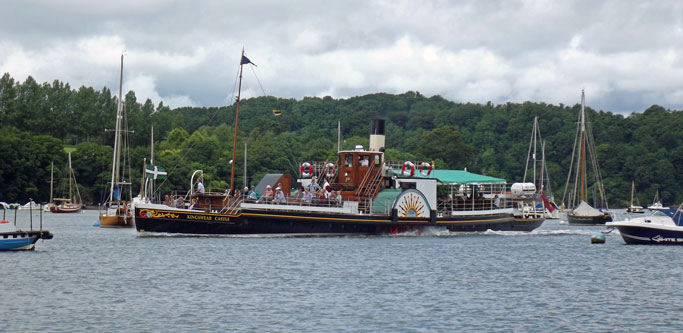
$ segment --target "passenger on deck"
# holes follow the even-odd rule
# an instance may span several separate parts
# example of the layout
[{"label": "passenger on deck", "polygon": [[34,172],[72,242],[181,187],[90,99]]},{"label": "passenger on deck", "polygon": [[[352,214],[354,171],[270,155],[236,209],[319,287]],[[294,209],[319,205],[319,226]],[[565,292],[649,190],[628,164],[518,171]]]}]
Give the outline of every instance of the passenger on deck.
[{"label": "passenger on deck", "polygon": [[305,189],[302,197],[302,201],[307,204],[311,204],[312,200],[312,197],[310,191],[307,189]]},{"label": "passenger on deck", "polygon": [[337,195],[336,200],[337,198],[337,204],[341,206],[343,202],[342,193],[340,189],[338,192],[337,190]]},{"label": "passenger on deck", "polygon": [[172,202],[171,201],[168,194],[166,194],[164,198],[164,200],[163,204],[169,206],[170,206]]},{"label": "passenger on deck", "polygon": [[282,204],[286,203],[286,199],[283,192],[280,187],[277,187],[276,189],[275,198],[274,202],[278,204]]},{"label": "passenger on deck", "polygon": [[323,191],[325,192],[325,196],[329,198],[329,196],[332,191],[332,189],[328,181],[326,179],[323,186]]},{"label": "passenger on deck", "polygon": [[191,203],[189,209],[199,209],[198,203],[197,203],[196,199],[192,198],[191,201]]},{"label": "passenger on deck", "polygon": [[185,205],[183,197],[178,197],[177,202],[177,208],[185,208]]},{"label": "passenger on deck", "polygon": [[317,182],[317,177],[313,176],[312,181],[309,186],[309,189],[311,193],[316,193],[321,189],[318,183]]},{"label": "passenger on deck", "polygon": [[203,194],[205,193],[205,189],[203,183],[202,185],[201,179],[198,178],[196,182],[197,186],[196,194]]},{"label": "passenger on deck", "polygon": [[329,200],[331,204],[336,204],[337,202],[337,195],[335,191],[331,191],[329,195]]},{"label": "passenger on deck", "polygon": [[248,195],[249,200],[253,201],[257,201],[259,199],[258,194],[255,190],[254,186],[252,184],[251,190]]},{"label": "passenger on deck", "polygon": [[[274,195],[273,191],[270,185],[267,185],[266,187],[266,191],[264,195],[261,199],[267,203],[273,199]],[[261,201],[260,199],[259,201]]]}]

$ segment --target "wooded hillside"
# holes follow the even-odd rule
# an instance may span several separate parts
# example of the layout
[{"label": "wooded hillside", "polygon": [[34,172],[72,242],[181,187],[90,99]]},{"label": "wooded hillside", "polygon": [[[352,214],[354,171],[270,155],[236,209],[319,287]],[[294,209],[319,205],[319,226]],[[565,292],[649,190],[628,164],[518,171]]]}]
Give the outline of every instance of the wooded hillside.
[{"label": "wooded hillside", "polygon": [[[257,183],[265,173],[276,172],[296,173],[300,162],[316,160],[336,160],[337,121],[341,121],[343,148],[352,148],[358,143],[367,148],[370,118],[384,118],[387,122],[387,158],[391,160],[435,160],[437,169],[457,168],[503,178],[511,182],[522,180],[534,116],[538,116],[541,132],[546,142],[546,158],[556,200],[560,202],[566,181],[580,106],[551,105],[539,102],[492,104],[453,103],[438,96],[426,97],[417,92],[408,92],[398,95],[379,93],[345,99],[322,98],[285,99],[268,96],[243,100],[240,109],[236,172],[237,185],[242,186],[244,142],[248,145],[248,183]],[[8,73],[0,78],[0,162],[1,201],[24,202],[30,198],[46,202],[49,197],[50,162],[54,161],[56,178],[66,166],[65,145],[76,146],[71,156],[84,201],[96,204],[103,201],[110,175],[113,134],[104,130],[113,128],[117,99],[108,88],[98,90],[88,87],[73,88],[59,81],[40,84],[30,77],[25,82],[15,82]],[[654,105],[645,111],[626,116],[588,109],[588,117],[592,127],[604,183],[611,206],[625,206],[630,197],[630,184],[634,179],[640,203],[646,205],[651,202],[658,188],[665,205],[679,204],[683,199],[683,168],[679,167],[683,158],[683,113]],[[208,187],[223,190],[229,185],[235,106],[169,109],[161,103],[155,106],[151,101],[139,102],[132,91],[124,95],[131,138],[131,149],[124,154],[133,162],[132,183],[140,184],[143,158],[149,157],[151,129],[154,125],[156,164],[169,170],[169,179],[161,185],[162,192],[187,189],[190,173],[196,169],[204,169]],[[281,116],[275,116],[272,110],[281,110]],[[577,104],[581,98],[577,87]],[[590,107],[590,91],[586,101]]]}]

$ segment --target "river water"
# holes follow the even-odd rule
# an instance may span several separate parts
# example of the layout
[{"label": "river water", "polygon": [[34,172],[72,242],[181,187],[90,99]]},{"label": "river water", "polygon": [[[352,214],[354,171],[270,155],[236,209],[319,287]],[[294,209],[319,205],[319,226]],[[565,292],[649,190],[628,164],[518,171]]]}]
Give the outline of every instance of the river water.
[{"label": "river water", "polygon": [[[547,220],[542,227],[531,233],[507,232],[455,233],[433,228],[418,236],[411,234],[370,237],[190,237],[142,235],[131,229],[102,229],[91,226],[97,219],[97,211],[86,211],[78,215],[44,213],[43,226],[54,234],[54,240],[39,241],[34,252],[0,253],[2,276],[1,331],[14,332],[41,331],[135,331],[360,332],[540,331],[674,331],[683,329],[683,248],[662,246],[626,246],[616,230],[607,235],[606,244],[590,244],[590,234],[605,227],[566,226],[557,220]],[[28,228],[28,212],[18,212],[18,226]],[[39,214],[34,211],[34,226],[38,226]]]}]

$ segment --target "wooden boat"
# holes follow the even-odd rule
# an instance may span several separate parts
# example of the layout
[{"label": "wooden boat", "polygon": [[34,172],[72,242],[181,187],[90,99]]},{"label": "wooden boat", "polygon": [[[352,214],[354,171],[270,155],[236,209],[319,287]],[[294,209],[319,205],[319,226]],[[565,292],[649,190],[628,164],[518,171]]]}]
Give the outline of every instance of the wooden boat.
[{"label": "wooden boat", "polygon": [[[569,189],[572,188],[575,194],[570,200],[568,207],[570,207],[566,214],[568,223],[584,225],[587,224],[602,224],[612,220],[612,216],[609,210],[605,196],[605,191],[602,182],[597,159],[595,155],[595,147],[590,129],[588,125],[585,109],[585,94],[582,89],[581,102],[581,109],[577,129],[577,133],[572,154],[572,160],[563,197],[564,203],[564,197]],[[587,157],[591,158],[594,183],[593,188],[599,195],[594,194],[593,201],[598,204],[605,207],[597,210],[588,203],[586,194],[588,189],[586,169]],[[574,179],[573,186],[570,186],[572,175]]]},{"label": "wooden boat", "polygon": [[[643,207],[638,204],[639,205],[634,205],[635,189],[635,185],[633,181],[632,184],[631,198],[629,206],[626,211],[626,212],[631,213],[644,213],[644,211]],[[637,196],[636,199],[637,201]]]},{"label": "wooden boat", "polygon": [[[50,211],[53,213],[76,213],[80,212],[83,206],[75,176],[73,170],[71,162],[71,154],[69,151],[68,156],[68,165],[67,169],[68,175],[68,182],[69,194],[67,198],[54,198],[54,203],[50,207]],[[75,187],[75,195],[73,190]]]},{"label": "wooden boat", "polygon": [[[493,230],[518,230],[529,231],[538,226],[537,221],[516,221],[512,210],[498,200],[505,191],[506,180],[479,175],[462,170],[434,170],[432,162],[386,161],[384,153],[384,120],[373,119],[371,123],[370,145],[366,151],[361,145],[352,150],[338,150],[336,163],[330,161],[302,162],[295,183],[289,174],[271,174],[264,177],[256,188],[261,193],[267,193],[266,188],[275,190],[272,197],[265,195],[257,200],[250,199],[247,195],[234,195],[230,193],[198,193],[190,188],[184,198],[196,204],[191,208],[149,203],[144,200],[135,204],[135,224],[139,232],[202,234],[294,234],[301,235],[362,234],[391,234],[405,232],[422,232],[426,227],[441,228],[449,231],[470,232]],[[242,53],[239,78],[241,87],[242,67],[252,62]],[[239,117],[240,89],[238,89],[236,108],[236,125]],[[235,188],[233,162],[229,188]],[[194,183],[196,172],[191,175],[190,184]]]},{"label": "wooden boat", "polygon": [[125,181],[126,175],[131,176],[129,165],[121,166],[121,157],[122,147],[126,147],[128,142],[128,136],[127,123],[123,122],[124,117],[123,96],[122,92],[123,70],[123,55],[121,55],[120,85],[115,130],[115,137],[112,164],[110,191],[107,201],[101,209],[99,219],[100,227],[107,228],[113,227],[128,228],[134,227],[134,219],[129,206],[131,200],[125,200],[124,195],[128,198],[132,198],[131,187],[131,183]]}]

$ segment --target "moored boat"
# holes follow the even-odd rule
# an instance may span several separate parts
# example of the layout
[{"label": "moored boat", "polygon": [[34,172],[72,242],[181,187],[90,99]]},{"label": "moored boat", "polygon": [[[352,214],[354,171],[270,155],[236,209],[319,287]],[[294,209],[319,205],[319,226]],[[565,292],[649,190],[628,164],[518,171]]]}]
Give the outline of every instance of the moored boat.
[{"label": "moored boat", "polygon": [[35,202],[32,200],[31,200],[25,204],[18,207],[17,209],[20,210],[34,210],[36,211],[41,209],[41,205],[40,204]]},{"label": "moored boat", "polygon": [[680,206],[671,217],[663,212],[655,211],[650,215],[617,222],[610,222],[606,223],[606,227],[612,227],[618,230],[626,244],[676,245],[683,245],[683,212]]},{"label": "moored boat", "polygon": [[[559,210],[554,201],[549,174],[547,170],[547,166],[545,156],[545,142],[542,138],[538,121],[538,117],[535,117],[533,126],[522,184],[527,183],[527,175],[531,176],[533,186],[535,191],[532,197],[536,202],[534,203],[535,211],[539,203],[545,218],[551,219],[555,219],[559,218]],[[540,144],[541,157],[540,161],[537,158],[537,151]],[[528,173],[530,166],[533,172]],[[540,163],[540,168],[536,167],[539,161]]]},{"label": "moored boat", "polygon": [[35,243],[40,239],[52,239],[53,235],[47,230],[42,230],[42,222],[41,225],[41,230],[23,230],[17,229],[15,225],[4,219],[4,207],[3,210],[3,218],[0,222],[0,251],[8,251],[31,250],[35,250]]},{"label": "moored boat", "polygon": [[[68,162],[67,169],[68,175],[66,179],[68,183],[68,197],[64,198],[53,198],[54,202],[49,207],[51,213],[76,213],[80,212],[83,206],[78,187],[71,162],[71,154],[69,151],[68,156]],[[75,193],[73,192],[75,187]]]},{"label": "moored boat", "polygon": [[669,210],[669,207],[664,207],[659,198],[659,193],[657,189],[657,191],[652,204],[647,207],[650,210]]},{"label": "moored boat", "polygon": [[643,207],[638,204],[634,204],[634,197],[636,201],[638,199],[637,198],[635,192],[635,182],[632,182],[631,200],[629,206],[626,210],[627,213],[644,213],[644,211]]},{"label": "moored boat", "polygon": [[[131,214],[130,201],[132,197],[130,182],[125,181],[126,175],[130,176],[131,172],[128,164],[121,166],[121,154],[123,146],[127,146],[128,140],[128,136],[127,123],[123,121],[124,117],[123,96],[122,92],[123,72],[123,54],[121,56],[120,86],[117,107],[114,148],[113,152],[110,191],[106,202],[100,209],[100,214],[99,219],[100,227],[107,228],[129,228],[134,227],[134,216]],[[124,200],[126,196],[129,200]]]},{"label": "moored boat", "polygon": [[[573,187],[575,195],[572,198],[570,194],[569,206],[570,208],[566,213],[568,223],[577,225],[596,224],[604,224],[605,222],[612,221],[612,215],[608,207],[597,158],[595,154],[596,149],[586,115],[585,108],[585,95],[582,89],[581,100],[581,108],[574,147],[572,154],[572,163],[570,167],[564,194],[563,200],[569,189]],[[587,196],[588,188],[586,165],[588,156],[591,160],[594,183],[592,184],[594,192],[599,193],[593,195],[593,202],[603,206],[605,208],[597,209],[593,208],[588,202]],[[571,186],[571,180],[573,174],[574,179],[573,186]]]}]

